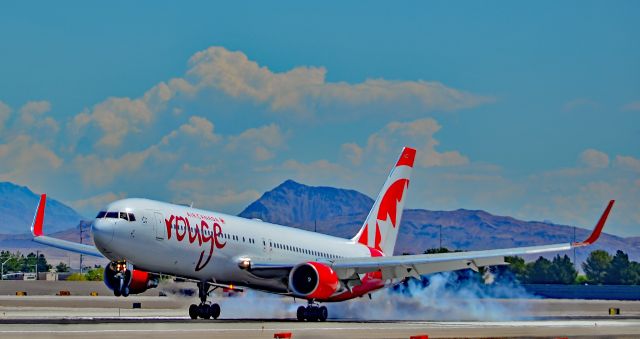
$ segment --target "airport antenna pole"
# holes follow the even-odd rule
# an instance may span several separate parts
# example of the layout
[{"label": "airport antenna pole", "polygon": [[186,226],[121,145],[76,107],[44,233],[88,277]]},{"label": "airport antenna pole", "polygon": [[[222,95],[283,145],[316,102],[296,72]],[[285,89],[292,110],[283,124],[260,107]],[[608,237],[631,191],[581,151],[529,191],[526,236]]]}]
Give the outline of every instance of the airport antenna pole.
[{"label": "airport antenna pole", "polygon": [[[80,274],[84,273],[83,272],[83,254],[80,254],[79,262]],[[80,238],[80,242],[82,245],[83,241],[83,234],[82,223],[81,221],[79,225]]]},{"label": "airport antenna pole", "polygon": [[[578,269],[578,264],[576,261],[576,249],[574,245],[573,250],[573,266],[577,271]],[[576,228],[577,227],[573,226],[573,241],[575,244],[576,240]]]},{"label": "airport antenna pole", "polygon": [[1,267],[0,280],[4,280],[4,266],[8,261],[12,259],[10,256],[8,259],[1,263]]}]

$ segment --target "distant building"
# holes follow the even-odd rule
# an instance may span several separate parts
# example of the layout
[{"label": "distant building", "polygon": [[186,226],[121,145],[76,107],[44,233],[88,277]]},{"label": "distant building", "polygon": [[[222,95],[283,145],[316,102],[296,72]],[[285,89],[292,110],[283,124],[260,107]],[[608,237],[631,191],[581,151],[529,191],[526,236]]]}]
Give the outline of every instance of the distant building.
[{"label": "distant building", "polygon": [[58,280],[58,273],[56,272],[42,272],[38,273],[38,280],[41,280],[54,281]]}]

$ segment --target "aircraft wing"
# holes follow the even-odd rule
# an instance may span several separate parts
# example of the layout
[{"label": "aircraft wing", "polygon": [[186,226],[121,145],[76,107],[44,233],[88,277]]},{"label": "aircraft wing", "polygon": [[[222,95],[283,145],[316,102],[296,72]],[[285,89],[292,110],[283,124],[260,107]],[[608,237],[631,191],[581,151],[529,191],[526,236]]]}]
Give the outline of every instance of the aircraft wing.
[{"label": "aircraft wing", "polygon": [[[333,259],[322,259],[316,260],[331,267],[341,280],[359,280],[359,275],[371,272],[381,271],[383,279],[401,279],[439,272],[459,270],[468,268],[476,270],[481,267],[507,264],[504,260],[506,256],[511,256],[563,251],[578,247],[587,246],[594,243],[599,237],[615,200],[611,200],[602,215],[591,234],[586,240],[580,242],[500,249],[447,253],[398,256],[361,257]],[[301,263],[298,259],[273,261],[266,258],[250,258],[249,270],[255,274],[267,278],[286,276],[293,267]],[[239,259],[240,262],[247,259]]]},{"label": "aircraft wing", "polygon": [[384,279],[396,278],[401,279],[412,276],[417,277],[425,274],[469,268],[476,270],[480,267],[506,264],[503,258],[510,256],[562,251],[593,244],[599,237],[615,200],[611,200],[591,234],[587,239],[580,242],[500,249],[449,253],[380,257],[344,258],[332,260],[330,265],[341,279],[359,279],[357,275],[380,270]]},{"label": "aircraft wing", "polygon": [[46,194],[42,194],[40,200],[33,223],[31,227],[31,231],[34,237],[33,241],[53,247],[73,252],[99,257],[104,257],[98,250],[96,247],[46,236],[43,233],[44,214],[46,203]]}]

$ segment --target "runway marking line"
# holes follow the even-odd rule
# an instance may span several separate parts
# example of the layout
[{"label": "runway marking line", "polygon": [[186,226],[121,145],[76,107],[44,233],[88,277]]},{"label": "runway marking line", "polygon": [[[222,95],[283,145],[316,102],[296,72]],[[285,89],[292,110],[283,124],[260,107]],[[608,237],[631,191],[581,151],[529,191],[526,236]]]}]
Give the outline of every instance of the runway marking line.
[{"label": "runway marking line", "polygon": [[[41,330],[0,330],[0,334],[13,334],[64,333],[74,334],[77,333],[129,333],[182,332],[255,332],[274,331],[293,331],[297,332],[316,331],[361,331],[363,328],[355,327],[314,327],[312,328],[246,328],[242,329],[236,328],[199,328],[187,329],[183,328],[165,329],[115,329],[93,330],[57,330],[53,329]],[[607,321],[595,322],[577,321],[572,323],[561,324],[556,322],[548,325],[547,322],[517,322],[516,324],[498,323],[483,323],[481,328],[502,327],[520,327],[524,326],[531,327],[543,326],[562,327],[576,327],[581,328],[598,326],[625,327],[638,327],[640,322],[634,321],[629,322],[625,321]],[[442,328],[457,326],[462,327],[470,327],[480,324],[463,322],[455,323],[429,323],[431,322],[415,323],[404,324],[407,325],[415,325],[410,328],[387,327],[373,327],[374,330],[411,330],[425,327],[420,325],[429,325]],[[68,324],[59,326],[70,326]]]}]

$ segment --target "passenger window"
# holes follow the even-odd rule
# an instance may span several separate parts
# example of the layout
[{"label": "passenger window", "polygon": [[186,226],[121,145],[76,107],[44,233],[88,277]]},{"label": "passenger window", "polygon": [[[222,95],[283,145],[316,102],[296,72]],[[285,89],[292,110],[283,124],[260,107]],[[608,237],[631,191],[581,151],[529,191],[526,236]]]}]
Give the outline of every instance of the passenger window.
[{"label": "passenger window", "polygon": [[136,221],[134,214],[130,213],[128,213],[129,221]]},{"label": "passenger window", "polygon": [[100,219],[105,217],[106,213],[105,211],[101,211],[97,214],[96,219]]}]

